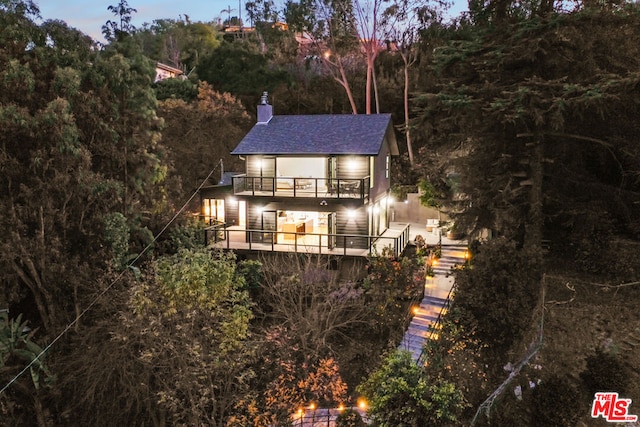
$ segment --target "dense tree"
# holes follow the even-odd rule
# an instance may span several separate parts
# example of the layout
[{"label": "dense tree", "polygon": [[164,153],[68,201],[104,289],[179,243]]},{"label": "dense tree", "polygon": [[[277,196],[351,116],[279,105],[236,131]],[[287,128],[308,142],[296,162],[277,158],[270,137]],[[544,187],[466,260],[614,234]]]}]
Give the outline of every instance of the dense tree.
[{"label": "dense tree", "polygon": [[[114,301],[121,304],[116,316],[105,316],[76,336],[74,350],[65,358],[63,387],[73,398],[64,403],[68,415],[77,423],[97,425],[125,424],[130,425],[206,425],[224,426],[231,415],[243,410],[235,406],[249,397],[254,355],[248,341],[251,305],[243,278],[236,274],[233,256],[201,249],[183,250],[172,256],[158,259],[138,281],[128,281],[132,289],[113,288]],[[103,302],[99,310],[114,310],[110,303]]]},{"label": "dense tree", "polygon": [[186,15],[182,20],[163,19],[155,20],[151,24],[147,24],[134,32],[133,37],[142,45],[144,54],[151,59],[167,64],[182,70],[192,79],[200,72],[201,59],[209,56],[221,44],[221,38],[218,33],[219,27],[211,23],[197,22],[191,22]]},{"label": "dense tree", "polygon": [[[212,86],[204,82],[199,85],[197,99],[191,103],[180,99],[167,99],[159,103],[158,113],[165,121],[165,129],[162,136],[162,142],[169,148],[168,157],[181,181],[181,188],[188,192],[195,189],[208,174],[222,160],[226,171],[242,171],[243,165],[234,157],[229,154],[253,124],[241,103],[230,94],[217,92]],[[172,196],[179,201],[183,194],[176,194]],[[216,174],[213,178],[218,179],[220,174]]]},{"label": "dense tree", "polygon": [[[39,343],[47,343],[76,317],[103,286],[105,277],[111,269],[121,267],[128,256],[128,236],[139,237],[153,208],[153,201],[162,190],[161,184],[165,169],[158,156],[160,149],[157,144],[160,122],[155,113],[155,99],[151,85],[153,74],[153,65],[124,40],[99,51],[89,38],[59,21],[50,21],[35,25],[38,9],[30,2],[3,2],[0,10],[0,126],[3,130],[0,140],[0,208],[3,212],[0,221],[3,232],[0,236],[0,271],[3,278],[2,296],[3,307],[18,315],[21,311],[37,333],[29,338]],[[16,400],[11,406],[28,412],[28,400]],[[127,215],[124,222],[108,216],[117,210]],[[34,414],[47,412],[33,400]],[[64,352],[62,345],[57,351]]]},{"label": "dense tree", "polygon": [[456,286],[455,307],[466,314],[465,326],[468,331],[473,331],[474,336],[487,345],[497,356],[503,354],[515,342],[521,338],[531,323],[533,311],[536,306],[540,292],[541,268],[541,253],[528,249],[517,249],[514,243],[500,237],[482,245],[472,259],[471,264],[456,274]]},{"label": "dense tree", "polygon": [[214,86],[218,90],[230,93],[234,95],[249,95],[254,97],[266,90],[271,91],[281,83],[286,82],[287,78],[286,74],[282,71],[269,65],[267,58],[259,52],[258,46],[247,40],[236,40],[232,42],[226,41],[208,56],[202,59],[199,77]]},{"label": "dense tree", "polygon": [[368,413],[374,418],[376,425],[383,427],[443,426],[456,422],[459,413],[462,408],[462,396],[452,383],[435,378],[429,378],[421,367],[414,362],[410,353],[405,351],[398,351],[389,356],[379,370],[373,373],[358,390],[367,398],[369,406]]},{"label": "dense tree", "polygon": [[638,96],[638,57],[635,5],[616,13],[589,12],[532,19],[508,26],[476,32],[471,38],[453,42],[439,50],[434,66],[441,80],[435,91],[420,98],[423,137],[429,138],[431,149],[424,162],[438,164],[426,173],[440,172],[440,178],[432,180],[438,187],[453,170],[460,174],[459,225],[467,229],[489,228],[524,244],[539,246],[544,228],[553,229],[555,237],[579,236],[594,225],[589,218],[614,222],[619,232],[637,233],[637,224],[632,213],[638,206],[632,202],[638,197],[638,149],[631,136],[637,133],[636,108]]}]

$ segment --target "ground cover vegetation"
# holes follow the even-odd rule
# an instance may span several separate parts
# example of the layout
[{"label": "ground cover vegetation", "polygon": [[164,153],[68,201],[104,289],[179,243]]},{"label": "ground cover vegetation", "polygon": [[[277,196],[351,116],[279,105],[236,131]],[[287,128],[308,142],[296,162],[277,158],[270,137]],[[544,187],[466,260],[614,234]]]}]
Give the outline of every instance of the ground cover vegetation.
[{"label": "ground cover vegetation", "polygon": [[[640,402],[638,249],[640,237],[639,6],[622,2],[469,2],[469,14],[444,22],[445,4],[430,2],[341,0],[288,2],[281,11],[269,0],[247,3],[255,33],[222,35],[220,23],[161,18],[138,29],[130,24],[136,7],[124,1],[108,8],[115,16],[102,28],[107,42],[99,44],[61,21],[38,22],[38,5],[25,0],[0,0],[0,367],[0,421],[0,425],[286,425],[297,408],[312,403],[329,406],[352,402],[361,392],[370,399],[370,412],[379,425],[592,425],[587,409],[595,391],[612,390]],[[206,176],[242,167],[228,154],[252,125],[253,108],[263,90],[269,91],[277,114],[392,112],[403,152],[394,171],[395,183],[429,189],[428,203],[449,216],[471,243],[471,261],[456,272],[456,296],[437,336],[425,349],[426,366],[414,365],[404,353],[395,353],[412,300],[420,295],[425,271],[419,257],[393,258],[384,252],[370,259],[367,270],[346,278],[337,276],[330,260],[277,257],[248,261],[202,248],[198,225],[185,215],[129,267]],[[188,79],[153,83],[156,60],[184,70]],[[494,239],[482,244],[474,239],[488,229]],[[344,425],[358,425],[350,412],[343,417]],[[26,375],[15,377],[30,362]],[[226,24],[239,23],[229,14]]]}]

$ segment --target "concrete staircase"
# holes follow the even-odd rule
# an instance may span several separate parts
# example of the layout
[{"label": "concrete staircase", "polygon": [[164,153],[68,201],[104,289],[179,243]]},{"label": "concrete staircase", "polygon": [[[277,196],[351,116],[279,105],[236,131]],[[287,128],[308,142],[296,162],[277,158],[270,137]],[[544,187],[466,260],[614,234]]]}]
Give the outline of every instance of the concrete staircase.
[{"label": "concrete staircase", "polygon": [[407,350],[411,352],[415,361],[419,360],[425,340],[437,338],[438,322],[440,316],[448,306],[450,293],[454,281],[450,274],[452,268],[465,262],[467,251],[466,242],[459,243],[442,246],[441,257],[433,266],[434,277],[426,279],[424,296],[419,306],[413,310],[414,317],[405,333],[399,349]]}]

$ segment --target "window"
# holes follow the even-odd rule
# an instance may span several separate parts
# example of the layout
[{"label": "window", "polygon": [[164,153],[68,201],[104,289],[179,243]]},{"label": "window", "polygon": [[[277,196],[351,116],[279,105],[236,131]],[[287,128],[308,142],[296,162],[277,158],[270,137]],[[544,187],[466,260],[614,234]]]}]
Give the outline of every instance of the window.
[{"label": "window", "polygon": [[375,164],[375,157],[371,155],[369,165],[369,176],[370,188],[373,188],[375,179],[374,180]]},{"label": "window", "polygon": [[387,154],[385,162],[385,178],[387,178],[387,180],[390,176],[390,155]]},{"label": "window", "polygon": [[214,220],[222,222],[225,222],[225,218],[224,199],[203,199],[203,212],[206,223],[212,223]]}]

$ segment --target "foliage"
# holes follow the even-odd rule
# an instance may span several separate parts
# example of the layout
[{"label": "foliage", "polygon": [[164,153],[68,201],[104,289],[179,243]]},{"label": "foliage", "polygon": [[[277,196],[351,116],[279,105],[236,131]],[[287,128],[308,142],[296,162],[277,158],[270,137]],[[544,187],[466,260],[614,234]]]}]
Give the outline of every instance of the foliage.
[{"label": "foliage", "polygon": [[[173,165],[180,182],[175,194],[170,194],[170,199],[176,201],[185,199],[183,191],[194,191],[213,168],[218,168],[222,159],[225,170],[237,171],[241,169],[242,164],[237,158],[231,157],[230,152],[250,128],[251,124],[247,112],[237,99],[228,93],[217,92],[213,87],[206,83],[199,83],[197,100],[190,102],[173,98],[160,101],[158,115],[164,119],[165,125],[161,140],[168,148],[167,156]],[[215,174],[214,179],[220,175]]]},{"label": "foliage", "polygon": [[150,24],[146,23],[132,34],[133,38],[141,45],[146,56],[158,61],[182,70],[191,78],[197,75],[201,66],[201,59],[211,54],[220,44],[219,27],[213,23],[193,22],[186,15],[177,21],[170,19],[156,19]]},{"label": "foliage", "polygon": [[430,149],[423,151],[422,163],[430,166],[425,172],[432,182],[443,181],[452,170],[461,175],[460,189],[466,203],[454,202],[451,207],[462,230],[489,229],[521,243],[539,245],[543,230],[560,241],[573,239],[573,232],[586,221],[612,221],[617,233],[634,229],[636,205],[632,202],[639,190],[637,176],[637,148],[628,136],[637,132],[635,104],[638,98],[638,45],[634,42],[640,35],[635,24],[638,15],[632,7],[618,13],[592,11],[532,18],[460,35],[438,50],[433,65],[437,82],[429,92],[417,97],[418,119],[415,123],[422,139],[430,142]]},{"label": "foliage", "polygon": [[112,264],[115,269],[120,270],[124,268],[128,260],[130,231],[126,218],[119,212],[113,212],[106,215],[104,219],[104,232],[106,242],[110,244],[113,253]]},{"label": "foliage", "polygon": [[242,275],[246,283],[247,288],[250,292],[255,291],[259,289],[263,281],[262,270],[262,264],[260,261],[252,260],[243,260],[238,263],[237,270],[238,274]]},{"label": "foliage", "polygon": [[629,385],[629,378],[626,367],[620,357],[600,349],[596,349],[595,352],[587,356],[586,361],[586,368],[580,375],[585,385],[590,396],[592,396],[597,392],[613,391],[624,394]]},{"label": "foliage", "polygon": [[[33,340],[37,330],[31,330],[28,326],[28,322],[22,320],[22,313],[15,318],[9,318],[8,310],[0,310],[0,383],[3,387],[13,380],[12,389],[2,393],[0,397],[0,414],[3,419],[12,420],[23,424],[34,423],[38,420],[45,418],[40,393],[42,386],[51,387],[55,379],[44,360],[46,356],[42,348]],[[29,369],[30,377],[13,378],[30,363]],[[23,408],[20,406],[29,400],[33,401],[33,409],[27,407]]]},{"label": "foliage", "polygon": [[[500,357],[504,357],[504,351],[520,338],[530,325],[534,308],[538,300],[541,275],[541,257],[539,252],[529,249],[519,249],[513,244],[502,237],[483,244],[475,255],[470,264],[456,274],[455,307],[462,312],[467,330],[473,330],[476,337],[491,348]],[[502,362],[495,360],[497,366]]]},{"label": "foliage", "polygon": [[204,231],[204,226],[203,222],[197,219],[191,218],[173,228],[169,234],[170,246],[169,250],[173,253],[177,252],[182,249],[194,250],[200,248],[204,245],[204,241],[203,237]]},{"label": "foliage", "polygon": [[553,376],[535,387],[532,394],[532,404],[533,408],[532,421],[534,425],[542,425],[552,427],[575,426],[580,418],[588,411],[586,401],[579,392],[578,388],[574,385],[566,378]]},{"label": "foliage", "polygon": [[344,410],[337,416],[336,421],[336,427],[365,427],[366,423],[362,419],[362,418],[358,412],[349,408]]},{"label": "foliage", "polygon": [[[54,379],[45,364],[44,359],[46,355],[38,344],[33,341],[36,330],[31,330],[28,326],[28,321],[22,321],[22,313],[15,319],[9,317],[7,309],[0,312],[0,372],[6,375],[8,373],[14,374],[17,373],[16,364],[32,364],[29,369],[31,376],[32,384],[36,390]],[[3,384],[7,382],[8,376],[2,379]],[[41,374],[45,375],[41,379]]]},{"label": "foliage", "polygon": [[347,386],[339,374],[339,367],[333,358],[324,358],[315,363],[298,366],[290,361],[280,361],[277,377],[267,387],[265,394],[266,411],[276,417],[288,417],[294,408],[306,407],[312,403],[319,407],[334,407],[346,401],[347,395]]},{"label": "foliage", "polygon": [[190,81],[185,79],[172,78],[164,79],[155,83],[156,97],[159,102],[168,99],[180,99],[186,102],[190,102],[195,100],[198,94],[198,88]]},{"label": "foliage", "polygon": [[419,200],[422,205],[438,209],[441,207],[441,200],[445,196],[435,188],[435,186],[428,181],[424,179],[419,181],[418,188],[420,192]]},{"label": "foliage", "polygon": [[[74,372],[73,380],[64,381],[65,391],[75,397],[65,404],[68,415],[77,423],[97,425],[127,424],[133,425],[169,423],[173,425],[206,425],[224,426],[241,401],[250,401],[254,359],[252,347],[249,343],[249,323],[252,317],[251,304],[242,278],[235,273],[235,260],[232,255],[211,252],[205,249],[182,249],[176,255],[159,258],[153,267],[145,269],[141,279],[120,289],[114,289],[112,294],[120,308],[115,316],[102,317],[96,324],[89,325],[75,337],[76,350],[65,358],[62,369],[67,376]],[[113,308],[106,302],[98,310],[107,312]]]},{"label": "foliage", "polygon": [[452,383],[438,379],[426,376],[424,371],[414,362],[410,353],[405,351],[398,351],[388,357],[383,366],[369,377],[358,389],[369,400],[369,412],[374,418],[377,425],[389,427],[428,425],[438,426],[455,422],[462,407],[462,395]]},{"label": "foliage", "polygon": [[322,260],[308,257],[284,256],[262,261],[262,275],[263,279],[257,303],[260,312],[273,324],[286,329],[295,337],[295,346],[302,355],[307,355],[317,359],[331,353],[332,348],[340,341],[355,338],[348,333],[351,329],[365,324],[366,309],[363,305],[363,291],[355,283],[341,281],[335,272],[328,268],[328,264]]},{"label": "foliage", "polygon": [[426,273],[420,258],[402,257],[397,258],[391,254],[389,248],[384,248],[381,254],[370,257],[367,267],[367,276],[364,281],[363,286],[367,291],[366,295],[372,316],[373,322],[372,326],[377,333],[387,336],[394,330],[401,330],[404,325],[406,314],[402,308],[406,302],[421,297]]},{"label": "foliage", "polygon": [[115,21],[108,20],[102,27],[102,32],[106,40],[111,42],[123,40],[125,36],[129,35],[131,32],[135,31],[135,27],[131,24],[132,14],[137,12],[137,9],[130,7],[126,0],[122,0],[116,5],[110,5],[107,9],[118,19]]},{"label": "foliage", "polygon": [[287,81],[287,75],[282,71],[270,66],[266,57],[260,53],[255,45],[245,41],[238,40],[231,42],[224,41],[216,50],[201,59],[202,65],[199,71],[199,77],[220,90],[235,95],[250,95],[255,96],[265,91],[272,92],[277,85]]}]

